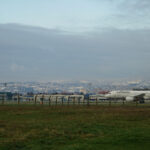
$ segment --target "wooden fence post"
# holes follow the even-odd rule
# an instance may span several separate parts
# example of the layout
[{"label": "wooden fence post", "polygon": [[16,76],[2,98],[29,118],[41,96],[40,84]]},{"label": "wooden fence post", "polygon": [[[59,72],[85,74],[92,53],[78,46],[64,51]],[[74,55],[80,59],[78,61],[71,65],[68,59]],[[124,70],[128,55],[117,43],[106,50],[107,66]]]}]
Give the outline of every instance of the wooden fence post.
[{"label": "wooden fence post", "polygon": [[78,105],[80,105],[80,98],[78,96]]},{"label": "wooden fence post", "polygon": [[51,105],[51,95],[49,98],[49,108]]},{"label": "wooden fence post", "polygon": [[20,104],[20,97],[18,93],[17,98],[17,103]]},{"label": "wooden fence post", "polygon": [[123,98],[123,107],[125,104],[125,100]]},{"label": "wooden fence post", "polygon": [[75,97],[73,97],[73,105],[75,105]]},{"label": "wooden fence post", "polygon": [[58,95],[57,97],[56,95],[56,107],[57,105]]},{"label": "wooden fence post", "polygon": [[44,94],[42,95],[41,104],[43,105],[44,98]]},{"label": "wooden fence post", "polygon": [[109,106],[111,106],[111,98],[109,101]]},{"label": "wooden fence post", "polygon": [[62,97],[62,107],[64,102],[64,97]]},{"label": "wooden fence post", "polygon": [[90,106],[90,102],[88,97],[87,102],[87,106]]},{"label": "wooden fence post", "polygon": [[98,98],[96,98],[96,105],[98,105]]},{"label": "wooden fence post", "polygon": [[69,95],[68,98],[68,103],[67,103],[69,107],[70,97]]},{"label": "wooden fence post", "polygon": [[34,101],[36,106],[37,99],[37,95],[35,95],[35,100]]}]

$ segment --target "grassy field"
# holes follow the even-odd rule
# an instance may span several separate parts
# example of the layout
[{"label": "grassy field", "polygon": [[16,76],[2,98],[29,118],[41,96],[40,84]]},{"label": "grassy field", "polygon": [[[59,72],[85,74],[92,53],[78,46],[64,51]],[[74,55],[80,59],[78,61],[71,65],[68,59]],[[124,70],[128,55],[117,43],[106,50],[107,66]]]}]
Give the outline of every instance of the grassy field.
[{"label": "grassy field", "polygon": [[111,107],[105,106],[59,106],[55,107],[41,106],[32,106],[22,105],[18,106],[14,105],[0,106],[0,150],[66,150],[130,150],[150,150],[150,107],[142,106],[135,107],[131,106],[115,106]]}]

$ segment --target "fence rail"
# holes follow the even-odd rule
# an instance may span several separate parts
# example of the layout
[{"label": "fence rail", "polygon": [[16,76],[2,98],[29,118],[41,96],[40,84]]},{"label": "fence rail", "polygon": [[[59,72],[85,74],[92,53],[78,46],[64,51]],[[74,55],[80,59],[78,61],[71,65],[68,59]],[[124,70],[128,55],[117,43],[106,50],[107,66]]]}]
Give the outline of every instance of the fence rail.
[{"label": "fence rail", "polygon": [[26,105],[24,104],[31,105],[42,105],[53,106],[62,105],[67,106],[71,105],[74,106],[81,105],[86,106],[95,105],[99,106],[98,105],[115,106],[134,105],[132,106],[143,105],[150,105],[150,100],[146,100],[142,103],[141,103],[138,101],[134,102],[130,102],[123,100],[101,100],[97,98],[93,100],[94,99],[83,99],[85,98],[81,96],[75,97],[77,96],[46,96],[42,95],[38,96],[37,95],[32,98],[26,98],[22,96],[22,97],[18,95],[16,99],[10,100],[7,99],[3,97],[3,99],[0,99],[0,105],[14,105],[12,104],[19,105]]}]

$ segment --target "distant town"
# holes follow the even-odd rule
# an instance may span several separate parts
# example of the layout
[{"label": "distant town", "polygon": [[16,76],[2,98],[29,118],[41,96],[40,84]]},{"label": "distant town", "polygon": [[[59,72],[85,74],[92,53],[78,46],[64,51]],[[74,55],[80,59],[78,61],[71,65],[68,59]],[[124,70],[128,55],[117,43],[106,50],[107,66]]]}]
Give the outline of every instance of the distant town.
[{"label": "distant town", "polygon": [[0,83],[0,92],[7,92],[24,94],[31,93],[37,94],[38,93],[45,93],[49,94],[56,93],[77,93],[75,94],[84,93],[82,94],[91,93],[98,94],[102,92],[116,90],[123,90],[142,89],[150,89],[150,81],[137,80],[135,81],[98,81],[100,80],[94,81],[88,81],[84,80],[80,81],[70,81],[58,80],[60,81],[42,82],[8,82]]}]

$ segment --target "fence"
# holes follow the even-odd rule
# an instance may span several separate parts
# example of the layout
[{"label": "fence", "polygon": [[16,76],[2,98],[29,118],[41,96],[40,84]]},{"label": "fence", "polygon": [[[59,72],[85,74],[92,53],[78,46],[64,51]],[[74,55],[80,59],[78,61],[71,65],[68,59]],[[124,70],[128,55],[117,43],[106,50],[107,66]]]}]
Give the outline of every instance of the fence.
[{"label": "fence", "polygon": [[35,95],[32,97],[28,97],[17,95],[10,100],[7,99],[6,96],[2,95],[0,99],[0,104],[3,105],[15,104],[19,105],[23,104],[36,105],[42,105],[55,106],[59,105],[70,106],[68,105],[76,106],[81,105],[86,106],[95,105],[99,106],[97,105],[116,106],[133,105],[133,106],[142,105],[146,105],[150,104],[150,100],[144,100],[142,104],[138,101],[133,102],[129,102],[125,100],[109,99],[99,99],[98,97],[94,99],[85,99],[83,95],[48,95]]}]

